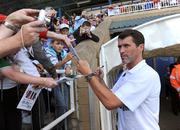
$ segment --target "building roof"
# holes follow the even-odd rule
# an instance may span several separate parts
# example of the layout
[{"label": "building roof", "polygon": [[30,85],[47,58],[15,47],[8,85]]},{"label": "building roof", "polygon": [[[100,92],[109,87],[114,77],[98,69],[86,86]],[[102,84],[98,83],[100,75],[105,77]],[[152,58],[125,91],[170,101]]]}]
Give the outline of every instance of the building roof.
[{"label": "building roof", "polygon": [[128,28],[132,28],[134,27],[150,21],[160,18],[170,15],[173,15],[171,14],[167,14],[165,15],[149,16],[150,17],[137,18],[129,20],[117,21],[112,22],[110,28],[110,30],[109,28],[111,34],[122,31],[123,30]]}]

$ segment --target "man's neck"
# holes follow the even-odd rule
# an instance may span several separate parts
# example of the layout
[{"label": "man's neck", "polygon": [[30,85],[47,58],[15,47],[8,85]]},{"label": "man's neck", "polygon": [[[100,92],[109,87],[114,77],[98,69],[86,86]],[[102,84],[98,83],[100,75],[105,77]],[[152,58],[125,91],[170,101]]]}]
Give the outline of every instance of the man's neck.
[{"label": "man's neck", "polygon": [[130,70],[131,69],[143,60],[143,58],[139,58],[141,59],[138,59],[135,61],[126,65],[127,69]]}]

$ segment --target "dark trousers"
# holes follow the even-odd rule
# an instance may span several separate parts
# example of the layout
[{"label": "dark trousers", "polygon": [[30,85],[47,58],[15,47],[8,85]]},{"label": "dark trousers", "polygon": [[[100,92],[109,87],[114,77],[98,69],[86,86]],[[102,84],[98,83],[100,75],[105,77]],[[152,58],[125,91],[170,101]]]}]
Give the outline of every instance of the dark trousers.
[{"label": "dark trousers", "polygon": [[172,87],[171,88],[171,102],[172,110],[175,115],[179,115],[178,114],[180,110],[180,101],[178,92]]},{"label": "dark trousers", "polygon": [[16,108],[18,103],[19,103],[18,93],[17,91],[17,87],[15,87],[10,89],[4,90],[2,90],[4,91],[0,93],[0,97],[2,97],[0,101],[0,130],[21,130],[22,123],[21,110],[20,110]]},{"label": "dark trousers", "polygon": [[45,110],[45,106],[42,91],[39,95],[39,96],[36,101],[32,109],[32,122],[33,130],[41,130],[39,129],[43,128],[44,124],[44,118]]},{"label": "dark trousers", "polygon": [[[55,100],[55,114],[56,118],[60,117],[62,115],[67,111],[68,111],[69,107],[69,84],[68,86],[65,82],[64,84],[61,84],[60,86],[53,89],[53,92]],[[56,130],[64,130],[65,128],[65,121],[61,121],[57,126],[55,129]]]}]

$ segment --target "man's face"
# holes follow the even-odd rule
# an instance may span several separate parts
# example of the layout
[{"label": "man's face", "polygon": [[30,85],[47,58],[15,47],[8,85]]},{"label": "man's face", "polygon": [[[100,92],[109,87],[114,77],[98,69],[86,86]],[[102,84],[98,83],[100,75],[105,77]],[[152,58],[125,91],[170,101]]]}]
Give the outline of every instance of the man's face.
[{"label": "man's face", "polygon": [[56,52],[60,53],[62,50],[64,46],[62,42],[56,41],[55,40],[52,44],[52,46]]},{"label": "man's face", "polygon": [[122,63],[127,65],[128,68],[128,65],[131,67],[135,66],[142,57],[142,52],[144,48],[144,45],[142,44],[138,45],[140,46],[135,46],[137,45],[133,42],[133,38],[130,36],[127,37],[123,39],[118,39],[118,46],[120,54],[122,61]]}]

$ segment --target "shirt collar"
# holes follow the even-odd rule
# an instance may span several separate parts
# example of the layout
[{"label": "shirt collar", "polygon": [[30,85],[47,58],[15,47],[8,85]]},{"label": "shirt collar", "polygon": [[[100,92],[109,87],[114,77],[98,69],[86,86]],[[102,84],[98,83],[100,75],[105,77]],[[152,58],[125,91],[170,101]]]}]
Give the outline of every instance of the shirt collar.
[{"label": "shirt collar", "polygon": [[140,61],[136,66],[135,66],[131,69],[126,71],[131,74],[132,74],[139,70],[140,69],[146,64],[145,60]]}]

